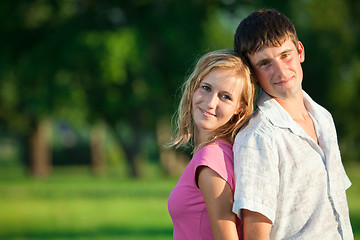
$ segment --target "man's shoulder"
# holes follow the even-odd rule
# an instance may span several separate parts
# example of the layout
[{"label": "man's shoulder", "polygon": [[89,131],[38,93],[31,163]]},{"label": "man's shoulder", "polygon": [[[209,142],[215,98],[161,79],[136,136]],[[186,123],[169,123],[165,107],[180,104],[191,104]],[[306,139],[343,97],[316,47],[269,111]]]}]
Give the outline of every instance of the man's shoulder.
[{"label": "man's shoulder", "polygon": [[274,129],[274,127],[269,118],[258,109],[253,113],[253,114],[247,124],[240,130],[238,134],[243,135],[250,134],[248,133],[260,134],[264,134],[271,133]]},{"label": "man's shoulder", "polygon": [[267,116],[262,113],[258,108],[253,114],[247,124],[242,128],[240,130],[237,134],[234,145],[237,143],[245,143],[251,141],[258,141],[255,139],[262,139],[263,141],[267,141],[267,140],[272,138],[276,129]]}]

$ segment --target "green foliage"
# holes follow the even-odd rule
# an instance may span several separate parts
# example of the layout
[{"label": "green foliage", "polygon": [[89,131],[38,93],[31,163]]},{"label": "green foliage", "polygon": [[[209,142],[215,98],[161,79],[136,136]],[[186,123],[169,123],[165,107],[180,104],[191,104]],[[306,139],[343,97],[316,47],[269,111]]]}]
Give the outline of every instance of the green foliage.
[{"label": "green foliage", "polygon": [[43,118],[60,119],[79,127],[101,120],[107,124],[122,147],[130,165],[136,157],[147,158],[157,155],[156,128],[160,119],[169,118],[174,113],[179,99],[176,95],[183,81],[196,59],[206,51],[222,48],[232,48],[233,36],[238,23],[252,11],[264,7],[277,9],[286,14],[294,22],[301,40],[305,45],[306,59],[304,65],[304,89],[318,102],[332,112],[338,128],[340,147],[345,161],[359,161],[360,153],[357,147],[360,141],[360,130],[357,126],[360,110],[359,100],[360,92],[359,64],[360,60],[357,42],[360,33],[358,16],[360,11],[360,4],[354,0],[330,0],[325,3],[320,0],[282,1],[278,0],[234,1],[230,0],[194,1],[88,1],[79,0],[63,1],[57,0],[37,1],[1,1],[0,6],[0,19],[2,23],[0,45],[0,127],[26,138],[38,121]]}]

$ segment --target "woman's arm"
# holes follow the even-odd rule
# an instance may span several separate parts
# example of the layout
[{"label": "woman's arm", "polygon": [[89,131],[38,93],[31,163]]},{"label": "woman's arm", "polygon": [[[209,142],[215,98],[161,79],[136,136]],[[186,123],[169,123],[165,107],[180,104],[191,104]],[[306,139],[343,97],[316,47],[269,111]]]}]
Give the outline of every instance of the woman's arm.
[{"label": "woman's arm", "polygon": [[239,239],[235,222],[237,217],[232,211],[233,198],[233,194],[229,185],[229,184],[214,171],[208,167],[202,166],[197,170],[198,176],[198,185],[201,191],[203,197],[205,201],[210,220],[213,236],[215,240],[234,239]]},{"label": "woman's arm", "polygon": [[272,223],[268,218],[261,214],[256,212],[251,211],[244,209],[242,209],[243,228],[244,240],[268,240],[270,239],[269,235],[271,230],[272,224]]}]

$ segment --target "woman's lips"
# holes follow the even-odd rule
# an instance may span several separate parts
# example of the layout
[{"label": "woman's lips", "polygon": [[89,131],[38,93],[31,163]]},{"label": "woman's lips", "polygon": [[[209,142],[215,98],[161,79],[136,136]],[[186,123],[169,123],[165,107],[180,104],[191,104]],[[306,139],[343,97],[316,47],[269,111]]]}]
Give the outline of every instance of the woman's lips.
[{"label": "woman's lips", "polygon": [[209,117],[213,116],[214,118],[216,115],[205,110],[201,108],[199,108],[200,110],[203,114],[204,115]]}]

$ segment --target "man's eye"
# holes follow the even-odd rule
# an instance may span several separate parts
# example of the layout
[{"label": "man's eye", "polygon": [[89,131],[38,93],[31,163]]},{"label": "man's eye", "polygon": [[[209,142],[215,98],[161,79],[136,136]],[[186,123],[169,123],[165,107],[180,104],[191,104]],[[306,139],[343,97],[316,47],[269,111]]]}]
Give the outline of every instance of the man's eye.
[{"label": "man's eye", "polygon": [[291,55],[288,53],[284,54],[280,57],[283,59],[287,58]]},{"label": "man's eye", "polygon": [[260,65],[260,67],[265,67],[269,65],[269,62],[262,62]]}]

